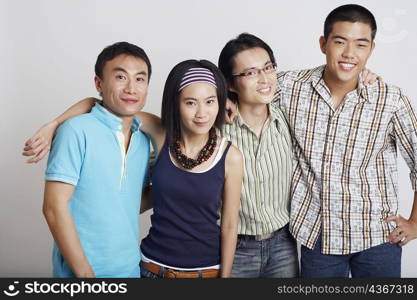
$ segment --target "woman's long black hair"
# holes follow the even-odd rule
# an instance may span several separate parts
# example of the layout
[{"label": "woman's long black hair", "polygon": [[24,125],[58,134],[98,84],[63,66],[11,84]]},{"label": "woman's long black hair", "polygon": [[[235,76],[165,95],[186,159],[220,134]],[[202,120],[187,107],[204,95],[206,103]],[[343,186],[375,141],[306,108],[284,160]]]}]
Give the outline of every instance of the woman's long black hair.
[{"label": "woman's long black hair", "polygon": [[181,62],[174,67],[169,74],[165,84],[163,95],[161,114],[162,124],[166,131],[167,142],[170,144],[178,138],[180,137],[181,129],[179,106],[179,87],[185,73],[191,68],[207,68],[213,73],[217,87],[217,97],[219,109],[218,114],[215,121],[214,126],[220,130],[224,123],[225,107],[227,96],[227,92],[226,83],[223,75],[219,69],[212,62],[205,60],[188,60]]}]

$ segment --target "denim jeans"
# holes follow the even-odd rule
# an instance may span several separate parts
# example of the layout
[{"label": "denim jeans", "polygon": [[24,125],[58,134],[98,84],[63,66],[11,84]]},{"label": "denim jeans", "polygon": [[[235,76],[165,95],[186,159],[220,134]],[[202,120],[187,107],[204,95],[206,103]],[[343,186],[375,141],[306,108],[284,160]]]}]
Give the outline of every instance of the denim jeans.
[{"label": "denim jeans", "polygon": [[296,242],[290,233],[287,225],[276,231],[272,237],[261,241],[256,241],[253,237],[247,236],[239,236],[232,269],[231,277],[240,278],[283,278],[298,277],[299,272],[297,246]]},{"label": "denim jeans", "polygon": [[141,278],[163,278],[162,275],[157,275],[151,272],[144,268],[145,267],[140,266]]},{"label": "denim jeans", "polygon": [[314,277],[332,277],[345,278],[349,277],[349,271],[353,277],[401,277],[401,258],[402,248],[396,244],[385,243],[359,252],[347,255],[327,255],[321,253],[321,234],[320,234],[315,246],[312,250],[304,246],[301,249],[301,277],[305,277],[309,278]]}]

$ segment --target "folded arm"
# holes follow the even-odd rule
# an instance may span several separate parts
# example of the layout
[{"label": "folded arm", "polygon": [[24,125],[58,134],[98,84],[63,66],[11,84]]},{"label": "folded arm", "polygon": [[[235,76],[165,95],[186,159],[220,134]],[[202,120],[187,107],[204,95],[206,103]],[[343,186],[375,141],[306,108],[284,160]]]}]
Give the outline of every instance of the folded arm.
[{"label": "folded arm", "polygon": [[401,246],[405,245],[412,240],[417,238],[417,191],[414,194],[414,200],[412,210],[409,219],[407,219],[401,216],[391,216],[385,219],[388,222],[396,222],[396,228],[388,235],[387,240],[391,243],[397,243]]},{"label": "folded arm", "polygon": [[397,142],[400,152],[410,169],[410,176],[411,182],[414,192],[414,200],[412,210],[408,219],[406,219],[400,216],[393,216],[386,218],[387,222],[396,222],[396,228],[391,232],[387,238],[388,241],[392,243],[398,243],[401,247],[410,241],[417,238],[417,116],[408,98],[401,93],[399,99],[399,106],[392,119],[393,129],[393,137]]}]

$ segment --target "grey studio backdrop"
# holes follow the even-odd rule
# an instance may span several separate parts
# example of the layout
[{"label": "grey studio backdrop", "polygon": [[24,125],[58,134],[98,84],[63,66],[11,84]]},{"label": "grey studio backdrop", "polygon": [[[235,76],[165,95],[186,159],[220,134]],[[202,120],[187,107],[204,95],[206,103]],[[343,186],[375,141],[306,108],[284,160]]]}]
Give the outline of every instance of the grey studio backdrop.
[{"label": "grey studio backdrop", "polygon": [[[120,41],[128,41],[142,46],[147,52],[154,67],[145,110],[159,115],[164,83],[170,69],[180,61],[192,58],[205,58],[216,63],[220,51],[227,41],[243,31],[258,35],[268,43],[275,52],[280,70],[311,68],[326,62],[319,49],[318,39],[321,34],[325,17],[334,8],[347,2],[334,0],[300,1],[259,0],[255,1],[193,1],[189,0],[165,1],[156,0],[150,1],[63,1],[49,0],[42,1],[0,0],[0,61],[1,65],[0,80],[0,135],[1,145],[0,168],[1,175],[0,188],[0,277],[47,277],[51,275],[51,251],[52,239],[41,211],[43,195],[45,160],[35,165],[27,165],[21,154],[23,143],[40,125],[53,118],[77,100],[87,96],[97,96],[93,82],[93,66],[97,56],[104,46]],[[411,0],[391,1],[353,1],[369,8],[375,14],[379,28],[376,40],[377,45],[368,65],[386,81],[402,87],[416,107],[417,95],[416,73],[417,65],[417,21],[415,17],[417,2]],[[409,170],[401,157],[399,163],[399,191],[400,214],[408,218],[413,203],[413,193],[409,179]],[[413,241],[403,248],[403,277],[417,277],[417,241]],[[146,236],[150,225],[149,212],[141,216],[141,235]]]}]

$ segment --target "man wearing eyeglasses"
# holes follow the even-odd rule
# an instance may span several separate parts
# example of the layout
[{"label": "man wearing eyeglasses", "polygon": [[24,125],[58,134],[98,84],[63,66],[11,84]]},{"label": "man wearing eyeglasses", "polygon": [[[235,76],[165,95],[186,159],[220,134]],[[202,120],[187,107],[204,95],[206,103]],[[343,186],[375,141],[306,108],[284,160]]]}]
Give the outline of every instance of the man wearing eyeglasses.
[{"label": "man wearing eyeglasses", "polygon": [[270,104],[274,97],[277,87],[275,58],[270,47],[260,39],[250,34],[242,34],[226,44],[219,57],[219,67],[225,76],[228,83],[229,97],[238,104],[238,109],[236,122],[223,126],[222,135],[228,139],[243,152],[245,163],[245,172],[242,189],[237,246],[231,276],[236,277],[256,278],[263,277],[275,278],[280,277],[298,277],[298,263],[296,242],[288,231],[289,213],[289,197],[292,168],[292,155],[291,138],[285,118],[278,107]]},{"label": "man wearing eyeglasses", "polygon": [[[308,277],[367,277],[401,277],[401,247],[417,237],[417,192],[414,193],[414,204],[409,219],[396,215],[398,209],[397,186],[397,146],[410,169],[410,177],[413,189],[417,191],[417,117],[408,99],[399,88],[380,81],[365,87],[359,80],[359,76],[372,52],[377,27],[374,16],[364,7],[357,5],[346,5],[336,8],[327,16],[324,26],[324,34],[320,39],[321,50],[326,56],[326,65],[314,69],[282,73],[278,75],[279,89],[276,102],[287,117],[293,138],[294,152],[297,162],[292,180],[290,231],[301,244],[301,277]],[[258,66],[254,73],[242,71],[230,75],[249,78],[255,73],[259,77],[268,71]]]}]

